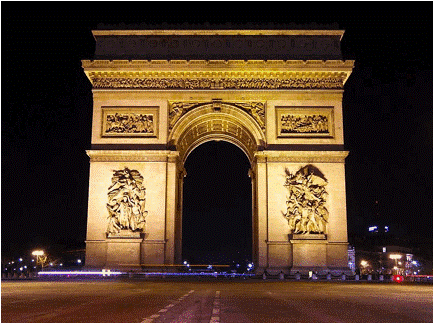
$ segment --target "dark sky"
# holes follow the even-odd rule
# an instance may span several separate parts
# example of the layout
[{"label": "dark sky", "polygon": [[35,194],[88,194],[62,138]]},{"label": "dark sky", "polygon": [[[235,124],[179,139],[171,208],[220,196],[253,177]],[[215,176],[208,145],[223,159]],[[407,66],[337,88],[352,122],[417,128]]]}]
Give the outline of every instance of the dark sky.
[{"label": "dark sky", "polygon": [[[2,257],[12,256],[37,246],[74,248],[84,246],[87,216],[89,164],[85,150],[90,149],[92,104],[91,87],[81,68],[81,59],[92,59],[95,44],[91,32],[101,24],[119,24],[120,29],[134,23],[152,29],[223,29],[288,29],[312,23],[320,29],[325,25],[346,30],[342,42],[343,59],[356,59],[356,65],[346,85],[343,99],[345,148],[351,152],[346,161],[348,221],[349,236],[362,235],[369,224],[389,225],[392,231],[431,254],[433,241],[432,144],[433,105],[432,72],[433,27],[431,2],[240,2],[241,10],[232,2],[162,2],[2,2],[2,238]],[[213,220],[220,213],[228,216],[219,223],[233,225],[230,213],[224,213],[208,205],[206,212]],[[208,144],[192,152],[191,160],[194,164],[194,154],[200,162],[214,144]],[[219,151],[221,155],[230,153],[227,148]]]}]

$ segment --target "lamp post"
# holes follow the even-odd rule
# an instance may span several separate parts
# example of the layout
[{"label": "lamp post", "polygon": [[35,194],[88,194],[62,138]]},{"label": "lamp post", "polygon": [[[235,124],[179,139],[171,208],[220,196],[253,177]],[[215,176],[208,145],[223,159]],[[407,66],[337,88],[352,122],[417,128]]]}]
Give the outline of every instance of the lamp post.
[{"label": "lamp post", "polygon": [[396,273],[394,274],[399,274],[398,269],[399,271],[398,266],[398,259],[401,259],[402,257],[402,255],[398,254],[391,254],[390,253],[389,258],[395,260],[395,265],[393,269],[394,269]]},{"label": "lamp post", "polygon": [[[369,265],[369,263],[367,261],[363,260],[360,262],[361,267],[362,265],[362,270],[366,270],[362,272],[365,272],[367,270],[366,269]],[[364,273],[360,273],[362,274]]]},{"label": "lamp post", "polygon": [[43,270],[44,263],[46,262],[47,258],[43,250],[36,250],[32,252],[32,255],[36,256],[36,264],[40,263],[41,265],[41,270]]}]

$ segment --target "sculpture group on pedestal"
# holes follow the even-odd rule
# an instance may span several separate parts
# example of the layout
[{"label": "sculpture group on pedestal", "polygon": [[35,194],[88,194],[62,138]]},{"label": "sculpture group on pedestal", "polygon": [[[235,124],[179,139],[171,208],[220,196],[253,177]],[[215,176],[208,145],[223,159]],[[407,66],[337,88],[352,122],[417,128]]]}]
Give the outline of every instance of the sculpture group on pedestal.
[{"label": "sculpture group on pedestal", "polygon": [[287,210],[283,215],[288,221],[290,228],[290,232],[294,234],[325,234],[327,225],[329,212],[325,206],[327,195],[325,188],[327,181],[321,173],[314,166],[308,165],[293,174],[286,169],[286,181],[284,185],[289,191],[286,202]]},{"label": "sculpture group on pedestal", "polygon": [[108,194],[109,202],[107,203],[107,207],[109,214],[108,218],[109,218],[107,233],[112,234],[118,233],[122,230],[139,231],[143,231],[146,223],[145,219],[148,213],[145,209],[145,192],[146,190],[142,184],[143,182],[143,178],[137,170],[129,170],[127,167],[122,170],[114,171],[114,174],[112,178],[112,184],[108,189]]}]

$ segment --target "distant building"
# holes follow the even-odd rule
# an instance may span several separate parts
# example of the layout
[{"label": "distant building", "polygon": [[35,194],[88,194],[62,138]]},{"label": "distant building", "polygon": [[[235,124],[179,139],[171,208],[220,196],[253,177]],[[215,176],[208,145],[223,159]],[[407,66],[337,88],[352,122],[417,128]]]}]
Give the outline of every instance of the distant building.
[{"label": "distant building", "polygon": [[373,225],[368,227],[368,232],[372,234],[381,234],[388,233],[389,231],[389,226],[383,226]]},{"label": "distant building", "polygon": [[[423,265],[414,255],[411,249],[404,247],[394,245],[380,246],[375,247],[371,250],[355,250],[355,260],[356,268],[359,269],[361,274],[384,274],[388,275],[397,274],[408,276],[409,275],[417,275],[423,273]],[[348,252],[350,260],[350,248]]]}]

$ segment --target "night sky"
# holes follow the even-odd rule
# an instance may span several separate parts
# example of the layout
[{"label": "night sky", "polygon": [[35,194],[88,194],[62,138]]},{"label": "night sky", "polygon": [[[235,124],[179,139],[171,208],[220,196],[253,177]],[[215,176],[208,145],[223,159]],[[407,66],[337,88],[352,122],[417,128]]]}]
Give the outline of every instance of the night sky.
[{"label": "night sky", "polygon": [[[92,59],[95,46],[91,31],[104,24],[117,24],[122,30],[132,23],[147,29],[290,29],[307,24],[319,28],[328,24],[346,31],[342,40],[343,58],[356,60],[355,68],[345,87],[343,103],[345,147],[350,153],[346,161],[346,175],[348,228],[350,239],[364,236],[369,225],[386,225],[408,245],[419,248],[420,252],[432,257],[433,234],[432,149],[433,102],[432,75],[433,22],[431,2],[371,2],[239,2],[244,10],[235,10],[234,2],[97,2],[92,5],[88,2],[2,2],[2,199],[1,232],[2,258],[14,257],[37,247],[54,250],[84,248],[87,216],[89,173],[89,159],[84,151],[90,149],[92,106],[91,86],[81,67],[81,59]],[[251,204],[247,159],[237,147],[223,142],[210,142],[194,149],[186,164],[185,196],[184,211],[188,210],[189,223],[200,224],[200,235],[194,235],[184,226],[184,246],[186,257],[200,256],[199,241],[215,248],[214,261],[220,254],[249,256],[251,232],[240,233],[239,228],[250,228],[249,211]],[[224,172],[224,165],[237,165],[229,172]]]}]

